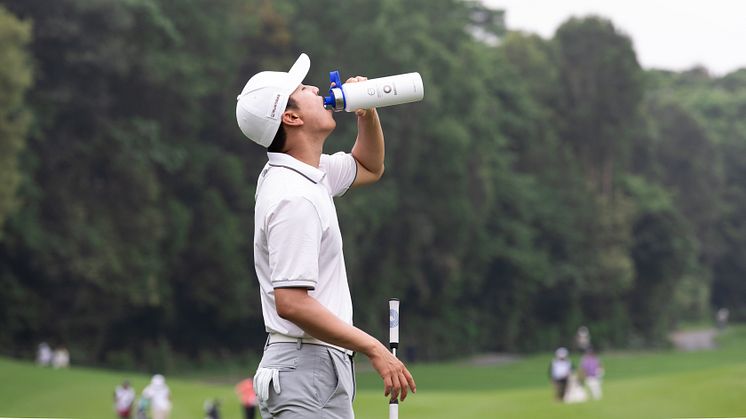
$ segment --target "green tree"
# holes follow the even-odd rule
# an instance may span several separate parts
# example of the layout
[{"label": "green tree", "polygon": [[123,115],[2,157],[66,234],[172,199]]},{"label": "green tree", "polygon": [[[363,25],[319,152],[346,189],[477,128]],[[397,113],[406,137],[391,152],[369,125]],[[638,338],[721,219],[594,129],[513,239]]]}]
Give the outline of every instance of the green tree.
[{"label": "green tree", "polygon": [[612,192],[615,171],[624,169],[629,152],[627,148],[634,126],[639,123],[639,108],[643,94],[642,73],[629,37],[623,34],[608,20],[598,17],[572,18],[559,27],[554,37],[556,45],[562,92],[557,111],[561,115],[562,127],[562,139],[572,145],[587,174],[599,191],[608,196]]},{"label": "green tree", "polygon": [[[244,304],[251,297],[251,269],[244,256],[250,247],[250,236],[235,233],[250,228],[251,190],[244,187],[249,179],[234,154],[244,152],[239,131],[226,129],[226,120],[234,120],[232,103],[223,99],[235,96],[243,77],[238,70],[247,56],[236,54],[235,46],[251,39],[254,22],[245,27],[246,4],[238,1],[174,3],[150,0],[88,2],[68,0],[48,4],[9,0],[3,2],[16,13],[35,22],[32,49],[39,68],[39,81],[29,96],[38,120],[29,144],[28,186],[23,192],[29,208],[10,221],[11,248],[3,254],[7,276],[30,296],[29,310],[35,312],[34,323],[2,331],[16,345],[31,344],[31,340],[46,337],[73,344],[79,360],[102,361],[111,350],[137,352],[139,346],[167,347],[174,342],[193,355],[204,346],[203,338],[250,323],[261,314],[255,304]],[[187,336],[181,319],[194,313],[206,314]],[[225,346],[247,345],[247,339],[239,335]],[[197,289],[221,291],[202,294],[194,301]],[[57,311],[67,315],[55,321]],[[144,317],[152,326],[142,327]],[[225,233],[210,238],[212,231]],[[231,143],[231,152],[222,146]]]},{"label": "green tree", "polygon": [[[22,181],[22,176],[19,160],[21,151],[25,143],[30,120],[30,115],[26,107],[25,95],[32,82],[31,64],[27,47],[31,39],[31,24],[19,20],[0,5],[0,60],[3,64],[0,68],[0,255],[10,243],[4,242],[4,227],[6,219],[14,213],[22,204],[18,197],[18,189]],[[31,296],[16,280],[10,277],[4,268],[4,258],[0,256],[0,287],[4,290],[0,295],[0,329],[7,331],[17,331],[35,315],[25,305]],[[9,338],[10,333],[0,333],[0,347],[13,348],[16,342]]]},{"label": "green tree", "polygon": [[692,265],[695,261],[695,249],[685,221],[673,211],[642,213],[636,220],[633,229],[634,245],[631,250],[636,272],[635,284],[629,295],[629,308],[635,329],[647,342],[660,342],[669,330],[675,325],[677,303],[672,297],[685,275],[692,272]]},{"label": "green tree", "polygon": [[25,94],[32,82],[31,66],[27,50],[31,35],[31,25],[27,22],[21,22],[0,5],[0,60],[3,64],[0,70],[0,241],[2,237],[2,229],[5,219],[17,208],[19,204],[16,194],[21,178],[19,171],[18,156],[24,144],[29,122],[29,115],[25,107]]},{"label": "green tree", "polygon": [[[3,351],[21,350],[44,338],[72,344],[77,359],[151,369],[169,367],[183,357],[193,360],[260,352],[265,337],[252,263],[253,196],[257,175],[266,160],[263,150],[242,137],[235,123],[235,98],[249,76],[261,70],[286,68],[302,50],[312,57],[307,83],[326,89],[329,71],[374,77],[419,70],[425,82],[425,101],[379,110],[387,140],[386,174],[379,184],[352,192],[337,201],[357,324],[381,337],[386,335],[385,300],[401,297],[408,336],[422,358],[438,358],[485,350],[534,350],[567,343],[580,324],[590,326],[596,344],[626,345],[631,335],[654,344],[685,310],[702,302],[713,276],[713,303],[736,307],[742,294],[744,183],[743,73],[714,78],[701,68],[682,73],[648,72],[644,78],[629,40],[604,18],[569,19],[550,40],[505,30],[504,12],[457,0],[386,0],[375,2],[236,0],[63,0],[52,2],[1,0],[16,16],[34,22],[30,48],[37,76],[27,98],[34,122],[21,158],[18,195],[22,210],[8,213],[0,253],[0,341]],[[327,152],[350,148],[356,132],[354,115],[339,112]]]}]

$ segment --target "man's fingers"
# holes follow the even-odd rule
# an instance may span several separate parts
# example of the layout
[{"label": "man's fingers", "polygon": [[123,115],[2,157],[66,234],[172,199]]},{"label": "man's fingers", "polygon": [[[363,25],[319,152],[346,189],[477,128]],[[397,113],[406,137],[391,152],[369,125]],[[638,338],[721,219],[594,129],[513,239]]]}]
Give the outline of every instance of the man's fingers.
[{"label": "man's fingers", "polygon": [[396,400],[399,392],[398,388],[399,388],[398,380],[395,374],[391,374],[384,378],[384,382],[386,390],[385,396],[389,396],[391,400]]},{"label": "man's fingers", "polygon": [[408,394],[407,387],[405,378],[403,374],[401,374],[400,379],[400,383],[402,383],[401,389],[400,400],[404,401]]},{"label": "man's fingers", "polygon": [[416,393],[416,384],[411,374],[403,363],[386,350],[382,358],[372,358],[374,366],[379,373],[384,383],[384,395],[389,397],[391,401],[398,400],[404,401],[410,393]]},{"label": "man's fingers", "polygon": [[412,393],[416,393],[416,384],[413,377],[412,376],[407,369],[406,373],[406,377],[409,387],[412,391]]},{"label": "man's fingers", "polygon": [[345,83],[351,83],[363,81],[368,80],[367,77],[361,76],[354,76],[356,77],[351,77],[347,79]]},{"label": "man's fingers", "polygon": [[400,391],[400,387],[398,385],[394,385],[391,392],[390,397],[391,395],[391,400],[397,400],[399,396]]},{"label": "man's fingers", "polygon": [[392,391],[391,400],[397,399],[403,402],[411,391],[412,393],[416,393],[416,384],[410,372],[402,365],[402,369],[394,374],[391,381],[393,386]]},{"label": "man's fingers", "polygon": [[406,387],[406,382],[403,378],[403,375],[400,373],[395,373],[392,380],[393,386],[392,396],[392,400],[398,399],[403,401],[406,396],[407,392]]}]

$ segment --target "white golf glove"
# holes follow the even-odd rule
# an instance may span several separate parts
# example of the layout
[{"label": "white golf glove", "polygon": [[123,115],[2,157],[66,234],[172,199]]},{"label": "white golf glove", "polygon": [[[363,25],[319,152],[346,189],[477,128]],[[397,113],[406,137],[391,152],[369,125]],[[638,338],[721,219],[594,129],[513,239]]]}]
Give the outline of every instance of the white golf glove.
[{"label": "white golf glove", "polygon": [[258,369],[254,377],[254,388],[257,396],[260,401],[265,402],[268,400],[270,383],[273,384],[275,392],[279,394],[281,391],[279,377],[279,369],[263,368],[258,368]]}]

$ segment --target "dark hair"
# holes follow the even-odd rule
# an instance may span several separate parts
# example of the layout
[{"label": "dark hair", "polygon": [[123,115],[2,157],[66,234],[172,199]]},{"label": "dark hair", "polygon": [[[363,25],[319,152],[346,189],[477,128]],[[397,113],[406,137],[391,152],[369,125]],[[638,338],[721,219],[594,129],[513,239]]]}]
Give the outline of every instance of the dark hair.
[{"label": "dark hair", "polygon": [[[284,126],[281,122],[277,132],[272,142],[267,149],[270,152],[283,152],[285,146],[286,138],[286,134]],[[288,98],[286,109],[291,108],[296,108],[297,106],[295,102],[292,98]]]}]

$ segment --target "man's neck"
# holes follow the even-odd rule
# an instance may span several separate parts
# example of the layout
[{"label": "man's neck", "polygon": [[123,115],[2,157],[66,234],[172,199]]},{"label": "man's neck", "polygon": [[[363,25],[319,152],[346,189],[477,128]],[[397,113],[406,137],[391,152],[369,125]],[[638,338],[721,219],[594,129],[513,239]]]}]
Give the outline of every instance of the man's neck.
[{"label": "man's neck", "polygon": [[302,138],[288,138],[287,142],[288,146],[285,153],[300,161],[317,168],[319,167],[320,157],[323,151],[323,147],[324,139],[315,139],[300,137]]}]

